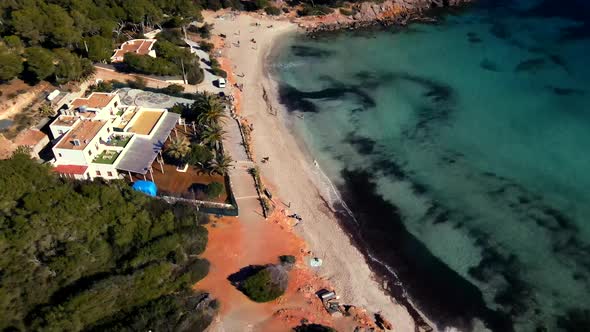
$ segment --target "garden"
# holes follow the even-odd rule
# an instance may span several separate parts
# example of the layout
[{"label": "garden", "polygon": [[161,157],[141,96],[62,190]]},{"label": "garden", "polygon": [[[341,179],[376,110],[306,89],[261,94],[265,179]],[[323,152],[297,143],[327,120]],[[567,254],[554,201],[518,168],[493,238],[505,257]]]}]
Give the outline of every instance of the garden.
[{"label": "garden", "polygon": [[102,152],[94,158],[93,162],[95,163],[106,164],[113,164],[119,155],[119,152],[112,150],[105,150]]},{"label": "garden", "polygon": [[105,145],[116,147],[125,147],[129,141],[130,141],[132,136],[128,135],[113,134],[108,140]]},{"label": "garden", "polygon": [[[200,95],[192,105],[178,104],[171,108],[170,111],[180,114],[185,121],[184,125],[177,125],[176,134],[165,144],[163,157],[164,165],[155,166],[155,168],[171,169],[174,175],[169,175],[167,180],[159,180],[156,174],[156,180],[161,192],[170,193],[171,195],[198,200],[203,200],[223,203],[227,201],[228,195],[225,178],[233,162],[231,158],[223,152],[222,141],[226,132],[221,128],[221,124],[226,118],[223,102],[218,96],[206,93]],[[186,171],[177,171],[186,169]]]}]

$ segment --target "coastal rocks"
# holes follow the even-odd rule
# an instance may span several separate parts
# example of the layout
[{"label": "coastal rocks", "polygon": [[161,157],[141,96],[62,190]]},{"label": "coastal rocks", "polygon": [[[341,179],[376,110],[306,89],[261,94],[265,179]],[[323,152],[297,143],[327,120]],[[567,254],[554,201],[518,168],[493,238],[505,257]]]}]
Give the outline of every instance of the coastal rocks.
[{"label": "coastal rocks", "polygon": [[405,25],[412,21],[435,21],[424,14],[424,11],[434,8],[457,6],[463,5],[471,2],[473,0],[386,0],[381,3],[367,2],[360,3],[353,6],[355,14],[350,17],[343,16],[330,23],[322,22],[307,28],[309,32],[331,31],[343,29],[353,29],[377,25],[389,26],[390,25]]}]

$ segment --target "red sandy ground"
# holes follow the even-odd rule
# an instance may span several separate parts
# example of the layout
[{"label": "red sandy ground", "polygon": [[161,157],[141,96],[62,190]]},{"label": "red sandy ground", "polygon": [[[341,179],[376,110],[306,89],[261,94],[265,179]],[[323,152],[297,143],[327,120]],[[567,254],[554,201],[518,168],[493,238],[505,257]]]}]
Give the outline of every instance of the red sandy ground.
[{"label": "red sandy ground", "polygon": [[[250,321],[261,322],[254,326],[255,330],[264,331],[290,331],[294,327],[301,324],[302,320],[348,330],[362,322],[367,326],[372,325],[368,316],[362,311],[358,311],[359,317],[333,319],[324,309],[315,292],[323,288],[330,289],[329,283],[315,275],[305,264],[307,250],[304,242],[292,232],[292,219],[285,218],[285,212],[277,209],[267,221],[256,221],[245,224],[236,218],[226,217],[214,220],[208,227],[209,233],[209,243],[203,255],[211,264],[210,271],[206,278],[196,284],[194,288],[205,290],[221,302],[220,321],[229,316],[235,319],[244,319],[244,328]],[[249,265],[262,265],[277,262],[280,255],[294,255],[298,261],[295,266],[289,273],[289,284],[285,294],[275,301],[261,304],[251,301],[227,280],[228,276]]]}]

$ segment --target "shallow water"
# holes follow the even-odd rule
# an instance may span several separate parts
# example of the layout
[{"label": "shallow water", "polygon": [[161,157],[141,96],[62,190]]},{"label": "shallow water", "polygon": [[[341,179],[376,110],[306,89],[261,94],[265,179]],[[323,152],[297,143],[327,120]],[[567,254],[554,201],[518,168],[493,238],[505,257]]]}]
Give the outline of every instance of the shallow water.
[{"label": "shallow water", "polygon": [[281,100],[291,112],[304,114],[304,118],[293,117],[296,132],[336,186],[361,225],[357,232],[366,241],[372,254],[390,265],[396,272],[413,302],[442,328],[452,325],[470,331],[476,318],[494,331],[573,331],[590,330],[590,205],[590,154],[588,150],[590,139],[590,20],[589,5],[580,1],[482,1],[466,10],[445,16],[440,25],[416,24],[401,30],[351,32],[323,35],[316,39],[298,36],[281,46],[272,67],[280,85]]}]

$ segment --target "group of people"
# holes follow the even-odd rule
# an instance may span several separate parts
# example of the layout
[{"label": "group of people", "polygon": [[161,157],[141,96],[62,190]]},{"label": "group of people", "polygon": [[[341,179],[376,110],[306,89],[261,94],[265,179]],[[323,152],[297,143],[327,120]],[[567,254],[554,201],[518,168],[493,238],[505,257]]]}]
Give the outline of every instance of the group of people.
[{"label": "group of people", "polygon": [[290,214],[292,215],[288,215],[287,217],[296,219],[297,220],[300,222],[302,221],[302,217],[297,214]]}]

